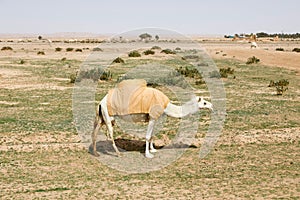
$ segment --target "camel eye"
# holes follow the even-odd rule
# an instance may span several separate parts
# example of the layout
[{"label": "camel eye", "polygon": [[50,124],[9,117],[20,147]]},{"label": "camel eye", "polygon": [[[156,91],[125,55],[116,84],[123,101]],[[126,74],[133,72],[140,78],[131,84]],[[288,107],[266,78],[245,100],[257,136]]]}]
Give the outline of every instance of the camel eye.
[{"label": "camel eye", "polygon": [[204,102],[204,106],[205,105],[208,103]]}]

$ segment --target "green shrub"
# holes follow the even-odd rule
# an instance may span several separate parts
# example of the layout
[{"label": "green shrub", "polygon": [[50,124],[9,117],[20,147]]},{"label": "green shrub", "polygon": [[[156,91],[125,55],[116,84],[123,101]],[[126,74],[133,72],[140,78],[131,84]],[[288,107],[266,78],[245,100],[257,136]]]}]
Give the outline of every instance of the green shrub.
[{"label": "green shrub", "polygon": [[45,55],[45,52],[41,51],[39,51],[38,50],[37,55]]},{"label": "green shrub", "polygon": [[283,95],[283,93],[287,90],[288,90],[289,81],[285,79],[281,79],[281,80],[274,82],[276,81],[271,80],[268,87],[275,87],[277,92],[277,95]]},{"label": "green shrub", "polygon": [[161,51],[161,53],[170,54],[176,54],[176,52],[170,49],[165,49]]},{"label": "green shrub", "polygon": [[76,52],[82,52],[82,49],[79,49],[79,48],[74,51]]},{"label": "green shrub", "polygon": [[145,55],[154,55],[155,53],[155,51],[151,50],[147,50],[143,52]]},{"label": "green shrub", "polygon": [[79,82],[83,79],[92,79],[93,81],[104,80],[111,80],[112,78],[112,73],[110,71],[106,71],[101,68],[95,68],[95,69],[80,71],[79,75],[78,73],[77,81],[79,81]]},{"label": "green shrub", "polygon": [[98,51],[102,52],[104,50],[100,49],[102,48],[96,47],[91,50],[93,51]]},{"label": "green shrub", "polygon": [[210,78],[228,78],[228,74],[232,74],[234,73],[234,69],[233,69],[229,67],[227,68],[221,68],[219,71],[215,70],[209,73]]},{"label": "green shrub", "polygon": [[274,50],[279,51],[284,51],[284,49],[282,48],[277,48]]},{"label": "green shrub", "polygon": [[100,76],[100,80],[111,80],[112,78],[112,73],[109,71],[104,71]]},{"label": "green shrub", "polygon": [[150,49],[153,50],[161,50],[161,47],[157,46],[154,46]]},{"label": "green shrub", "polygon": [[1,51],[9,50],[13,50],[13,48],[8,46],[5,46],[1,48]]},{"label": "green shrub", "polygon": [[234,73],[234,69],[232,69],[229,67],[227,68],[221,68],[220,70],[220,74],[222,78],[227,78],[228,76],[228,74],[233,74]]},{"label": "green shrub", "polygon": [[60,60],[62,61],[66,61],[66,57],[64,57]]},{"label": "green shrub", "polygon": [[25,62],[22,58],[19,63],[20,64],[25,64]]},{"label": "green shrub", "polygon": [[210,78],[219,78],[217,79],[221,78],[221,73],[220,75],[219,71],[215,70],[209,73]]},{"label": "green shrub", "polygon": [[114,59],[112,63],[125,63],[123,59],[119,57],[115,58],[117,59]]},{"label": "green shrub", "polygon": [[77,75],[77,71],[75,74],[71,74],[69,78],[70,78],[70,83],[75,83]]},{"label": "green shrub", "polygon": [[185,77],[196,78],[201,77],[201,76],[196,68],[191,67],[189,66],[185,66],[187,67],[182,67],[176,68],[176,71],[185,76]]},{"label": "green shrub", "polygon": [[74,48],[69,47],[65,49],[67,50],[65,51],[70,52],[74,50]]},{"label": "green shrub", "polygon": [[57,52],[59,52],[63,49],[59,47],[55,48],[56,53]]},{"label": "green shrub", "polygon": [[138,51],[134,50],[135,51],[131,51],[128,55],[130,57],[141,57],[141,55]]},{"label": "green shrub", "polygon": [[249,58],[248,59],[246,63],[247,64],[251,64],[260,62],[260,59],[259,59],[254,56]]},{"label": "green shrub", "polygon": [[203,79],[199,79],[195,81],[196,86],[197,85],[201,85],[206,83],[205,82]]},{"label": "green shrub", "polygon": [[204,84],[205,82],[202,78],[202,77],[198,70],[195,68],[191,66],[184,66],[186,67],[182,67],[176,68],[176,71],[180,74],[186,76],[184,77],[194,78],[195,80],[195,84],[197,85]]},{"label": "green shrub", "polygon": [[300,52],[300,48],[295,48],[291,51],[299,53]]},{"label": "green shrub", "polygon": [[201,58],[197,55],[185,55],[187,56],[183,56],[182,59],[185,60],[192,60]]}]

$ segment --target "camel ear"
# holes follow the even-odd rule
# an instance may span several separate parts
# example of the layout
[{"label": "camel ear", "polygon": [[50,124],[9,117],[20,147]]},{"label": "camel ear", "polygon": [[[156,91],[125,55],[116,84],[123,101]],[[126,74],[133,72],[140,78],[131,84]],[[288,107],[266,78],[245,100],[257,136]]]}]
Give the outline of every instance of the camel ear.
[{"label": "camel ear", "polygon": [[202,97],[198,97],[198,102],[202,101]]}]

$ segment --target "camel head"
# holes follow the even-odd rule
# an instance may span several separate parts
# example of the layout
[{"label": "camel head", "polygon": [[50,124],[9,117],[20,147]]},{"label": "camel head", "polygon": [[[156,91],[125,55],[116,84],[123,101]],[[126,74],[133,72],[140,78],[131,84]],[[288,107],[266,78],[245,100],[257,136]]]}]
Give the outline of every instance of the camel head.
[{"label": "camel head", "polygon": [[197,95],[198,107],[200,109],[208,109],[212,111],[213,111],[213,104],[203,99],[205,98],[201,97],[198,97]]}]

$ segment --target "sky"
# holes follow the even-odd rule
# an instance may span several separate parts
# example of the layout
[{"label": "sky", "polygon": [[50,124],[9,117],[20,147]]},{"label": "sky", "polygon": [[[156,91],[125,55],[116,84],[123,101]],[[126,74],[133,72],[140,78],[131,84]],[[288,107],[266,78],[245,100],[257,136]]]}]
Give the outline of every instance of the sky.
[{"label": "sky", "polygon": [[185,34],[199,34],[204,35],[265,32],[272,33],[291,33],[300,32],[300,22],[299,18],[300,0],[188,0],[99,0],[10,0],[0,0],[0,33],[9,34],[9,33],[32,34],[47,34],[65,32],[78,32],[102,34],[112,33],[115,34],[141,28],[150,27],[172,30]]}]

